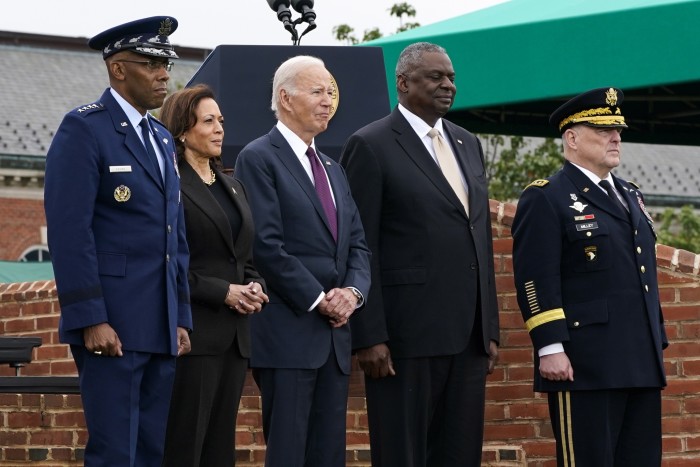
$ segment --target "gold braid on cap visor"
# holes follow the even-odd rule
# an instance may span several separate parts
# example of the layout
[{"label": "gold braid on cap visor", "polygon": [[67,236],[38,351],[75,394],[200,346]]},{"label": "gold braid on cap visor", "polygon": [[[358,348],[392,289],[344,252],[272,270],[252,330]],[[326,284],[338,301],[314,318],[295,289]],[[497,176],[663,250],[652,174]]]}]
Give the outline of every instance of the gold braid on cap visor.
[{"label": "gold braid on cap visor", "polygon": [[574,114],[562,120],[559,125],[559,130],[571,123],[582,123],[586,122],[598,125],[626,125],[624,117],[620,113],[619,107],[616,110],[616,114],[614,115],[609,107],[602,107],[604,108],[589,109]]}]

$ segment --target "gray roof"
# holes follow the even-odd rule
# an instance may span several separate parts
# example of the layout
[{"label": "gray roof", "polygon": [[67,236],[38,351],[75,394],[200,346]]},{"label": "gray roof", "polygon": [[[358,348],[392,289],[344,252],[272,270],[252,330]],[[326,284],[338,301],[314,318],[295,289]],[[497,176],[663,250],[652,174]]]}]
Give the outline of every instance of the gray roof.
[{"label": "gray roof", "polygon": [[[82,39],[10,34],[3,34],[18,42],[18,46],[8,40],[0,43],[0,145],[0,155],[6,162],[14,157],[18,159],[16,167],[25,170],[43,171],[43,162],[52,138],[65,113],[72,109],[96,101],[108,85],[108,78],[101,55],[87,48]],[[616,175],[639,184],[646,197],[648,205],[679,205],[691,203],[700,208],[700,147],[623,143],[623,162],[615,171]],[[170,90],[174,90],[184,86],[199,68],[208,51],[203,49],[189,49],[189,57],[202,57],[176,60],[169,83]],[[529,148],[540,143],[541,139],[533,138],[529,143]]]},{"label": "gray roof", "polygon": [[[645,197],[647,206],[681,206],[687,204],[691,204],[700,209],[700,146],[685,146],[633,143],[625,143],[625,133],[622,132],[622,145],[621,164],[612,171],[618,177],[638,184]],[[532,151],[543,142],[543,138],[534,138],[525,138],[525,147],[520,151],[523,153]],[[505,147],[510,147],[506,141]]]},{"label": "gray roof", "polygon": [[[87,49],[83,52],[0,44],[0,138],[0,154],[14,156],[45,156],[53,136],[65,113],[76,107],[96,101],[109,85],[105,66],[100,53]],[[174,90],[185,85],[200,66],[201,61],[176,59],[169,83],[169,89]]]}]

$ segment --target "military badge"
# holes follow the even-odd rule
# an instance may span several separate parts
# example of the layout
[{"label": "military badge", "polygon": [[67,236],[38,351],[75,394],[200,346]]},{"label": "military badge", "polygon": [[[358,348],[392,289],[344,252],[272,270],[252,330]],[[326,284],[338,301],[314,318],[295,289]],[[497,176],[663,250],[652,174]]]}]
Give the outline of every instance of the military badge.
[{"label": "military badge", "polygon": [[572,201],[577,201],[577,195],[572,193],[571,195],[570,193],[570,197]]},{"label": "military badge", "polygon": [[637,196],[638,203],[640,207],[647,219],[651,224],[653,224],[653,220],[652,218],[646,209],[645,205],[640,195],[638,193]]},{"label": "military badge", "polygon": [[131,191],[128,187],[124,185],[119,185],[114,191],[114,197],[117,202],[125,202],[129,200],[131,195]]},{"label": "military badge", "polygon": [[586,256],[586,261],[591,262],[596,261],[597,259],[597,247],[595,246],[589,246],[584,248],[585,258]]},{"label": "military badge", "polygon": [[594,214],[588,214],[586,215],[578,216],[574,216],[574,221],[592,220],[593,218],[594,220],[595,216]]},{"label": "military badge", "polygon": [[605,93],[606,97],[605,101],[608,106],[616,106],[617,104],[618,99],[617,92],[614,88],[609,88]]},{"label": "military badge", "polygon": [[579,201],[576,201],[570,206],[569,207],[579,212],[583,212],[583,211],[587,206],[587,204],[584,204]]}]

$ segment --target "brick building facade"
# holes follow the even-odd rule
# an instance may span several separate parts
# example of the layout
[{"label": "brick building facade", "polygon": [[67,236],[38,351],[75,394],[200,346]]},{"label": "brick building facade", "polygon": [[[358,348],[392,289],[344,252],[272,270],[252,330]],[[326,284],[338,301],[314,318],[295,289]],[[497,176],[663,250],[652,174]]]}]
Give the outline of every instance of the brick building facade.
[{"label": "brick building facade", "polygon": [[[501,336],[500,363],[488,380],[483,466],[554,467],[554,447],[545,396],[532,392],[532,350],[517,307],[512,271],[512,242],[510,226],[515,209],[514,205],[491,201],[494,254],[502,331]],[[700,466],[700,283],[700,255],[659,245],[657,249],[660,289],[670,347],[664,352],[669,385],[663,393],[663,467]],[[79,395],[0,394],[0,465],[80,466],[86,434]],[[44,345],[34,350],[34,361],[22,370],[24,375],[74,375],[75,368],[67,347],[57,342],[59,309],[54,281],[0,285],[0,336],[41,336]],[[237,466],[261,466],[264,458],[264,445],[261,428],[260,400],[252,378],[247,379],[237,422]],[[361,373],[356,370],[352,374],[347,416],[347,466],[369,466],[369,444]],[[0,376],[14,375],[11,368],[0,368]]]}]

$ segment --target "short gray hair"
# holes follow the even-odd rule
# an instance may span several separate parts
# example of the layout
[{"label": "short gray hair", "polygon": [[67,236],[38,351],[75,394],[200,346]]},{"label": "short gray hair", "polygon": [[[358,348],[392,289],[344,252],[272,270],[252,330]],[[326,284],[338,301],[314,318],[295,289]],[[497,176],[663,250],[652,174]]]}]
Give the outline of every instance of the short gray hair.
[{"label": "short gray hair", "polygon": [[426,42],[418,42],[410,45],[403,49],[398,59],[395,71],[396,77],[409,74],[413,71],[421,64],[423,55],[426,53],[439,53],[447,55],[446,49],[438,45]]},{"label": "short gray hair", "polygon": [[273,81],[271,103],[271,109],[278,117],[278,107],[280,90],[285,89],[289,94],[294,95],[297,91],[296,83],[297,75],[307,68],[320,65],[325,68],[324,62],[320,59],[316,57],[303,55],[299,55],[291,58],[282,63],[277,69],[274,76]]}]

